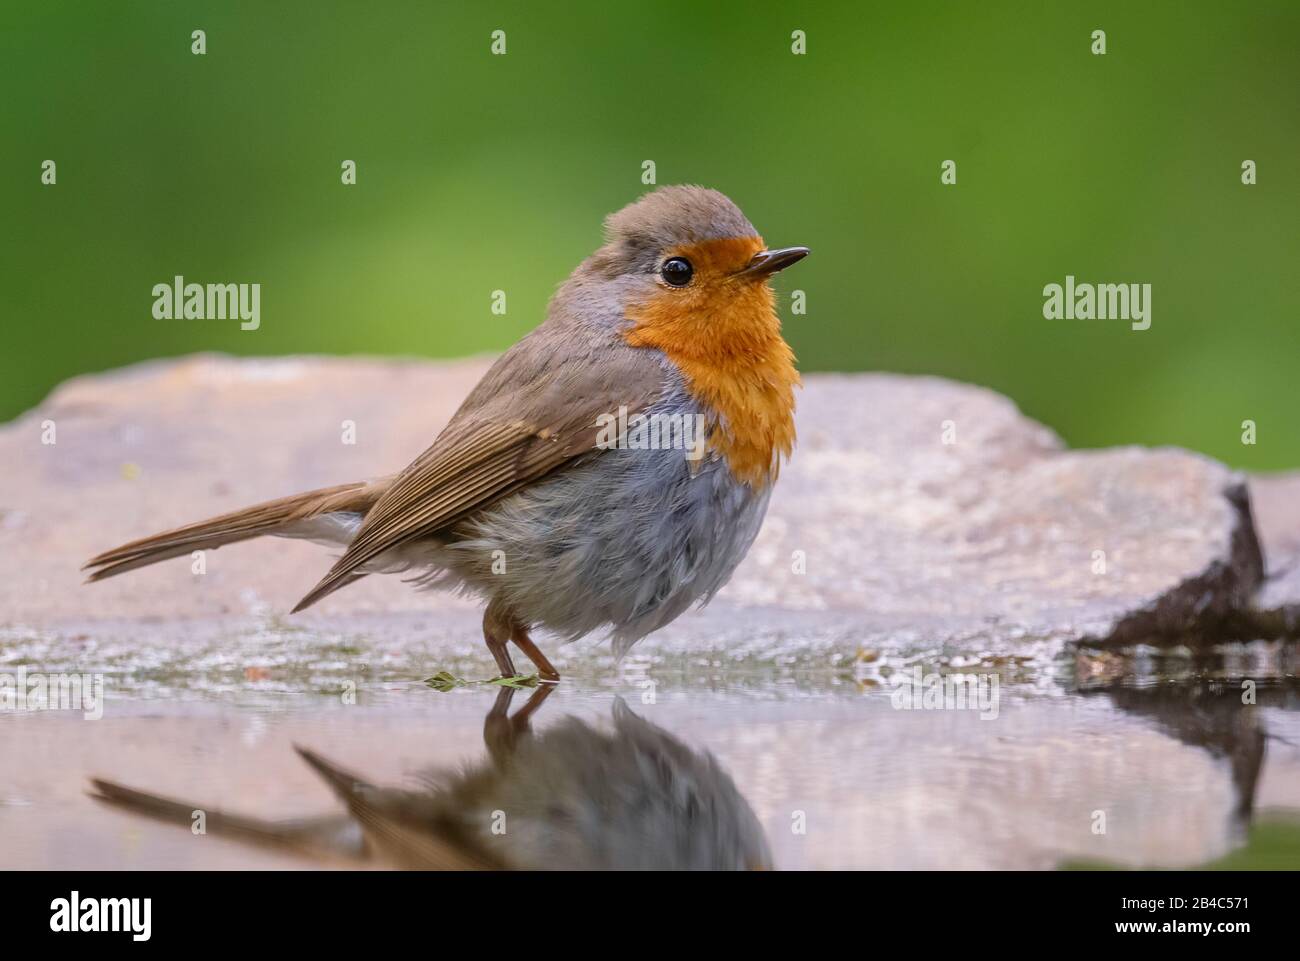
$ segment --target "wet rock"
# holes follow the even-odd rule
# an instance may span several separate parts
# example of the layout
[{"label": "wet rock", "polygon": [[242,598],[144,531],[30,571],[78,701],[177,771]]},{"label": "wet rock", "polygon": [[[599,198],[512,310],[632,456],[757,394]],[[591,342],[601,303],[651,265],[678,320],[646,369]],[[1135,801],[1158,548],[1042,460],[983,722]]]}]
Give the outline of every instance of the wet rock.
[{"label": "wet rock", "polygon": [[[1213,630],[1256,591],[1262,569],[1243,480],[1212,460],[1176,449],[1065,450],[1054,433],[1021,414],[1007,398],[981,388],[922,376],[813,374],[799,398],[799,448],[782,473],[763,532],[734,578],[704,613],[688,613],[637,651],[713,652],[745,645],[755,659],[814,652],[817,658],[869,663],[877,651],[1002,654],[1082,641],[1106,645]],[[0,628],[69,632],[96,623],[166,623],[181,619],[248,621],[287,611],[329,564],[327,550],[296,541],[262,540],[209,552],[201,574],[183,559],[86,587],[78,569],[86,557],[125,540],[287,492],[394,472],[426,446],[489,364],[483,359],[437,363],[313,358],[245,360],[205,355],[138,366],[67,382],[36,410],[0,428],[0,461],[11,466],[0,479]],[[467,644],[476,642],[477,604],[464,598],[414,593],[397,578],[369,577],[287,623],[326,628],[345,616],[385,627],[388,618],[420,612]]]},{"label": "wet rock", "polygon": [[1236,630],[1243,636],[1258,636],[1269,638],[1300,636],[1300,472],[1264,476],[1252,477],[1250,488],[1266,564],[1266,577],[1257,594],[1239,617]]}]

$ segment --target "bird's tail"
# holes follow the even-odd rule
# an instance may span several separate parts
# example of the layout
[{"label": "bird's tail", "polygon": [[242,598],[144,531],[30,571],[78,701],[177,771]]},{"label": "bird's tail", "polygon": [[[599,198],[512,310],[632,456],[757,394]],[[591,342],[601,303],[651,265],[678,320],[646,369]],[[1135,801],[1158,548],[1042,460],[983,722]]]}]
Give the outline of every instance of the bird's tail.
[{"label": "bird's tail", "polygon": [[366,857],[364,838],[353,819],[345,815],[337,815],[281,821],[261,819],[223,812],[210,807],[156,795],[103,779],[92,778],[93,798],[117,808],[172,824],[194,828],[201,813],[204,833],[229,837],[263,847],[281,847],[317,857],[358,859]]},{"label": "bird's tail", "polygon": [[206,550],[264,535],[297,537],[347,545],[360,522],[386,489],[389,483],[387,479],[375,482],[349,484],[310,491],[266,502],[130,542],[92,558],[82,569],[90,571],[88,581],[96,581],[198,550]]}]

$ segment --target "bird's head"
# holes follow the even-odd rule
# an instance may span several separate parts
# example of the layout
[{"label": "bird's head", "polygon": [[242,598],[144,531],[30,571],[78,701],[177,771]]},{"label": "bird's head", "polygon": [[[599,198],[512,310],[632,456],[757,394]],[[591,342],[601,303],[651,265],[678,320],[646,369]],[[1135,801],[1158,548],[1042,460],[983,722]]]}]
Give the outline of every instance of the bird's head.
[{"label": "bird's head", "polygon": [[627,318],[634,326],[668,328],[679,349],[706,352],[778,328],[769,277],[802,259],[810,252],[804,247],[768,248],[756,229],[733,202],[719,191],[693,186],[667,186],[651,192],[606,219],[606,242],[587,263],[588,270],[617,285]]},{"label": "bird's head", "polygon": [[792,352],[782,337],[770,277],[808,255],[807,247],[769,248],[739,208],[721,192],[696,186],[666,186],[646,195],[606,219],[606,242],[577,272],[613,317],[628,345],[660,350],[681,374],[690,393],[718,416],[721,428],[711,435],[711,445],[727,458],[736,475],[761,486],[773,478],[780,455],[789,453],[793,443],[793,387],[799,382]]}]

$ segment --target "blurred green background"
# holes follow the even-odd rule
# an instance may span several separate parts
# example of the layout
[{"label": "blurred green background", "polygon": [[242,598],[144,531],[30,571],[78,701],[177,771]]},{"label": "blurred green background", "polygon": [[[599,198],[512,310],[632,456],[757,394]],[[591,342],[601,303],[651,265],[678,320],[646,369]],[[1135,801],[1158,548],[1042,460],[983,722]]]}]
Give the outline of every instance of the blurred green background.
[{"label": "blurred green background", "polygon": [[[1252,470],[1300,465],[1296,379],[1300,369],[1300,3],[808,3],[772,2],[160,3],[6,3],[0,15],[0,283],[0,421],[18,415],[69,375],[203,349],[255,355],[312,352],[454,356],[502,349],[539,321],[553,288],[599,241],[602,216],[640,195],[642,161],[655,160],[659,184],[694,181],[727,191],[773,244],[809,244],[815,255],[778,280],[789,335],[805,370],[888,370],[933,373],[994,386],[1078,446],[1132,442],[1188,445]],[[235,321],[153,320],[151,287],[178,274],[191,281],[262,283],[261,330],[243,333]],[[1042,288],[1070,273],[1081,281],[1152,283],[1153,327],[1134,333],[1124,321],[1044,320]],[[789,290],[807,291],[807,316],[789,317]],[[342,160],[358,162],[358,185],[340,184]],[[957,186],[940,185],[940,163],[957,161]],[[1239,182],[1244,158],[1259,164],[1256,187]],[[507,31],[507,55],[489,54],[492,30]],[[1107,31],[1107,55],[1091,55],[1091,30]],[[491,314],[490,292],[507,290],[508,314]],[[1242,446],[1242,420],[1258,422],[1258,445]],[[207,55],[191,55],[191,30],[206,30]],[[44,159],[57,161],[57,186],[39,183]],[[791,30],[807,31],[807,55],[791,54]]]}]

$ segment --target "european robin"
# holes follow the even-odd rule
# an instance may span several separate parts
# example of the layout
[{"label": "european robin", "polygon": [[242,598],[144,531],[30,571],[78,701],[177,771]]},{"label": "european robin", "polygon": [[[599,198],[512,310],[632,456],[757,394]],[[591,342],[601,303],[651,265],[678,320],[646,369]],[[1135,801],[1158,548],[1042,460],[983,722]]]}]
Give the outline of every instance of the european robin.
[{"label": "european robin", "polygon": [[490,760],[465,769],[429,771],[420,790],[375,786],[301,747],[299,753],[348,807],[348,815],[272,821],[223,812],[206,805],[169,799],[101,779],[92,779],[98,799],[136,813],[190,827],[195,810],[204,810],[206,830],[264,846],[284,848],[319,858],[370,861],[414,869],[705,870],[770,869],[768,841],[751,807],[710,754],[694,751],[661,728],[635,715],[620,698],[615,700],[611,727],[598,727],[571,716],[538,735],[529,730],[529,718],[553,688],[541,685],[521,710],[508,715],[513,690],[502,688],[483,728]]},{"label": "european robin", "polygon": [[617,656],[697,602],[705,602],[726,582],[758,533],[782,459],[795,444],[794,389],[799,380],[791,349],[782,337],[769,277],[807,255],[807,247],[768,248],[738,207],[720,192],[690,185],[654,190],[606,219],[606,242],[580,265],[554,295],[545,320],[497,360],[427,450],[396,476],[299,493],[135,541],[98,555],[86,565],[92,581],[192,552],[264,535],[305,538],[346,547],[326,576],[293,608],[296,612],[372,572],[414,572],[420,585],[470,591],[485,599],[484,638],[503,676],[515,675],[507,643],[514,642],[547,681],[559,676],[529,635],[539,626],[568,641],[607,628]]}]

